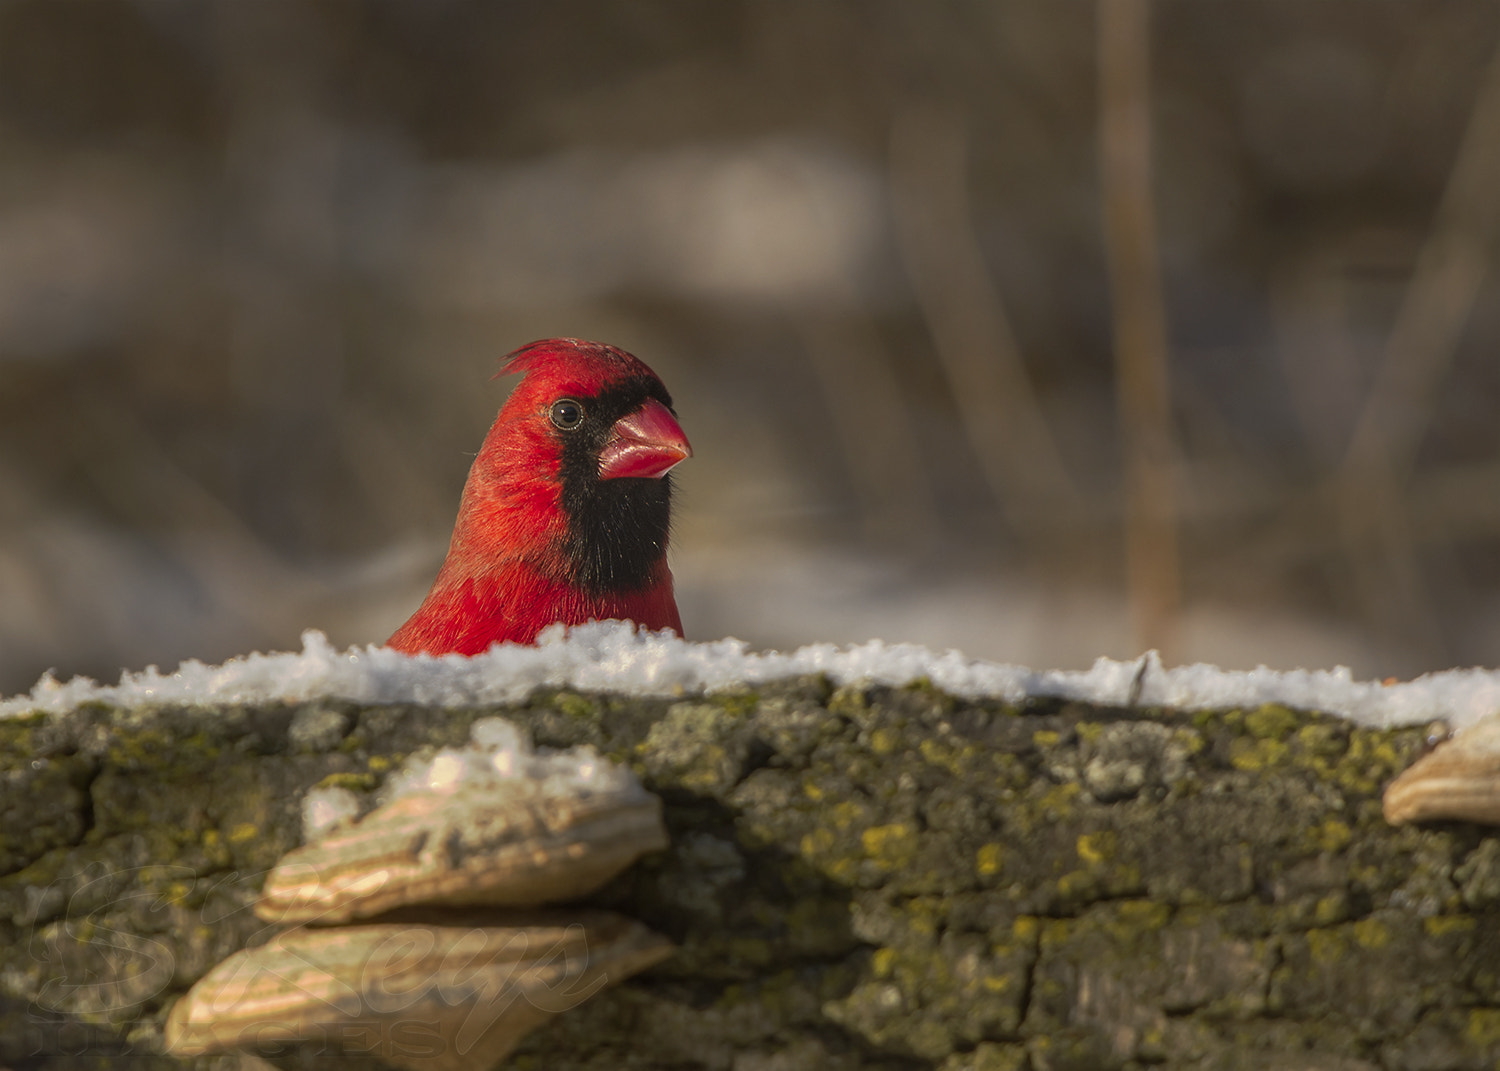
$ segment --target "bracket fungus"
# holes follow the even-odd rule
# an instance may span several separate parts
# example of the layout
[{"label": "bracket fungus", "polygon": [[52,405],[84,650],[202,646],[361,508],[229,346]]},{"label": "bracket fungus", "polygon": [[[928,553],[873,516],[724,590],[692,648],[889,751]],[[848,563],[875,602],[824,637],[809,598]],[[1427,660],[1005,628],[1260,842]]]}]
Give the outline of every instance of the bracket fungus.
[{"label": "bracket fungus", "polygon": [[1486,824],[1500,824],[1500,716],[1492,715],[1474,723],[1442,741],[1391,782],[1383,796],[1383,813],[1391,824],[1440,820],[1463,820]]},{"label": "bracket fungus", "polygon": [[582,897],[596,890],[643,854],[667,847],[659,799],[646,791],[629,771],[603,760],[588,747],[555,754],[532,753],[507,722],[507,741],[488,719],[476,724],[476,748],[445,751],[399,778],[394,799],[352,823],[337,825],[307,845],[287,853],[268,876],[255,912],[270,922],[332,924],[373,916],[409,904],[529,907]]},{"label": "bracket fungus", "polygon": [[266,921],[296,924],[260,946],[239,951],[208,972],[172,1009],[166,1024],[167,1052],[180,1056],[298,1043],[342,1043],[410,1071],[453,1071],[491,1068],[536,1025],[671,954],[672,944],[634,920],[596,909],[541,909],[541,905],[577,899],[598,889],[643,854],[666,847],[660,800],[645,790],[633,775],[586,748],[538,753],[512,724],[493,717],[474,723],[470,748],[445,750],[393,777],[388,801],[361,818],[341,821],[285,856],[269,876],[254,911]]}]

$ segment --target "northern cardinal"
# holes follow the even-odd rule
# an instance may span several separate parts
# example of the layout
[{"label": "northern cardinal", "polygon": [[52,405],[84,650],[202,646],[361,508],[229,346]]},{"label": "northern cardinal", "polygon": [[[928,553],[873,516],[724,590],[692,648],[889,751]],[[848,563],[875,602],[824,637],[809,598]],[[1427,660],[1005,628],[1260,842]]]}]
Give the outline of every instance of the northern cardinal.
[{"label": "northern cardinal", "polygon": [[553,623],[576,624],[592,619],[627,619],[650,629],[682,629],[666,558],[672,485],[668,472],[692,451],[675,417],[669,393],[650,368],[629,353],[601,343],[554,338],[521,347],[504,359],[503,372],[524,374],[492,426],[469,472],[446,559],[423,603],[386,645],[407,652],[475,654],[498,642],[532,643],[540,630]]}]

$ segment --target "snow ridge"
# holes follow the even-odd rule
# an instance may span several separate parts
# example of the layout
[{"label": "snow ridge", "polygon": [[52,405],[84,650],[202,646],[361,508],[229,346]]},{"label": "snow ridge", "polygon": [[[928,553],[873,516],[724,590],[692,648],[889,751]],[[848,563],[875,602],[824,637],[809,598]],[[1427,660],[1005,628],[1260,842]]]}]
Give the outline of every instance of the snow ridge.
[{"label": "snow ridge", "polygon": [[924,677],[951,695],[1019,701],[1047,696],[1117,706],[1149,705],[1185,709],[1247,707],[1269,702],[1337,714],[1377,728],[1445,720],[1457,730],[1500,710],[1500,671],[1458,668],[1391,685],[1354,680],[1348,669],[1230,672],[1204,664],[1164,669],[1153,651],[1131,662],[1101,658],[1085,671],[1043,671],[970,659],[958,652],[876,641],[845,647],[819,643],[790,652],[753,652],[740,640],[687,643],[668,632],[652,633],[621,622],[594,622],[568,630],[556,625],[542,633],[536,646],[499,645],[476,657],[408,655],[372,645],[337,651],[318,630],[303,632],[301,652],[244,655],[214,667],[191,659],[165,675],[155,667],[123,674],[117,685],[100,685],[85,677],[62,682],[46,674],[28,694],[0,701],[0,718],[36,712],[63,713],[91,700],[116,705],[201,703],[208,704],[344,699],[358,702],[456,706],[518,702],[540,686],[655,696],[695,695],[822,672],[837,684],[862,682],[899,686]]}]

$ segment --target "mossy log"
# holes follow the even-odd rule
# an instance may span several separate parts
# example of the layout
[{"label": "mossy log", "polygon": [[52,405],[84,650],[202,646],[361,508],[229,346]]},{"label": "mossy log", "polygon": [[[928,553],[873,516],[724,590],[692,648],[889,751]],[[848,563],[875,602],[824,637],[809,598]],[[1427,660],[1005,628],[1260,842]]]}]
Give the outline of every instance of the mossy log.
[{"label": "mossy log", "polygon": [[[426,747],[462,744],[475,717],[500,714],[530,728],[539,746],[591,745],[634,768],[665,801],[672,848],[640,863],[591,901],[639,918],[680,945],[673,959],[557,1018],[526,1041],[511,1066],[557,1069],[959,1069],[1248,1068],[1429,1071],[1496,1067],[1500,1049],[1500,846],[1484,827],[1390,828],[1380,814],[1381,787],[1423,747],[1422,729],[1379,731],[1283,708],[1203,712],[958,700],[925,687],[860,689],[808,678],[743,693],[656,700],[548,691],[514,707],[458,710],[340,703],[121,710],[98,705],[0,722],[0,1067],[177,1068],[160,1050],[164,1012],[210,966],[265,932],[248,908],[268,867],[301,839],[300,797],[319,783],[372,792],[401,760]],[[319,1052],[315,1066],[348,1069],[369,1060]],[[197,1066],[244,1066],[225,1056]]]}]

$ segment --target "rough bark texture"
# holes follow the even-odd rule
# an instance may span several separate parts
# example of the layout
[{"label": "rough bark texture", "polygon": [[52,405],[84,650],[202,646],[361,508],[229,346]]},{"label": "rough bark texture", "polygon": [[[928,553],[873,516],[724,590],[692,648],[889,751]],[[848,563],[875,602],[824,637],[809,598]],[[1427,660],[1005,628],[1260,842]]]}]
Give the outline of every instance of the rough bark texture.
[{"label": "rough bark texture", "polygon": [[[463,743],[475,717],[500,713],[530,727],[539,745],[591,744],[632,765],[665,801],[672,849],[637,866],[593,901],[636,916],[681,945],[675,958],[541,1028],[513,1059],[514,1067],[763,1071],[859,1068],[1023,1069],[1176,1068],[1491,1069],[1500,1056],[1500,846],[1480,827],[1388,828],[1378,810],[1381,786],[1421,748],[1422,730],[1376,732],[1280,708],[1204,713],[958,701],[927,688],[859,690],[803,679],[749,693],[670,701],[549,692],[513,709],[459,710],[339,705],[129,710],[100,707],[0,722],[0,1067],[181,1067],[159,1051],[163,1012],[203,971],[265,930],[247,910],[265,870],[300,839],[299,797],[319,782],[372,791],[395,764],[425,746]],[[301,1051],[282,1058],[337,1069],[369,1061]]]}]

